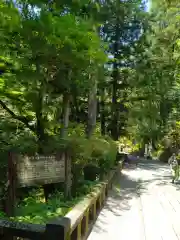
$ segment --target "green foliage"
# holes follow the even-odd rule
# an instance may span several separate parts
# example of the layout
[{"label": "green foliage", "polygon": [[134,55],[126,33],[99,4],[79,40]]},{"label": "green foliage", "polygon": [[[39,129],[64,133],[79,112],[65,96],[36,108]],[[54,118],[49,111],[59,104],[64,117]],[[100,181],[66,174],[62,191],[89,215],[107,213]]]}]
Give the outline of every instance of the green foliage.
[{"label": "green foliage", "polygon": [[118,142],[119,144],[119,146],[127,147],[129,150],[129,152],[135,152],[139,150],[141,146],[141,143],[136,141],[135,143],[135,140],[130,138],[129,136],[129,138],[125,137],[121,137]]},{"label": "green foliage", "polygon": [[4,212],[0,211],[0,216],[1,218],[5,218],[6,216]]},{"label": "green foliage", "polygon": [[[97,179],[115,165],[117,151],[117,144],[122,143],[128,145],[132,152],[136,151],[146,143],[152,141],[154,148],[157,147],[155,155],[159,156],[164,152],[168,157],[173,148],[179,148],[180,144],[179,128],[180,96],[179,48],[180,44],[179,25],[179,9],[176,1],[152,1],[151,11],[148,13],[144,11],[144,3],[138,0],[116,1],[55,1],[51,5],[50,1],[38,0],[19,0],[15,1],[0,1],[0,45],[1,49],[0,62],[0,150],[2,178],[2,190],[6,179],[7,152],[12,150],[20,153],[35,154],[33,153],[49,154],[68,149],[72,156],[73,190],[73,195],[75,199],[88,192],[92,183],[84,183],[84,168],[89,165],[94,166],[100,170]],[[64,204],[61,194],[57,192],[46,205],[39,197],[33,198],[29,197],[22,202],[17,210],[18,220],[34,222],[42,222],[54,216],[63,215],[72,207],[76,200]],[[168,139],[170,146],[166,146],[164,139]],[[27,217],[21,218],[22,213]]]},{"label": "green foliage", "polygon": [[131,92],[133,97],[141,100],[130,104],[128,124],[129,125],[128,130],[133,135],[140,141],[145,142],[153,141],[154,145],[158,146],[158,142],[162,140],[169,131],[171,132],[173,122],[178,120],[179,104],[179,50],[178,46],[179,32],[179,27],[177,27],[179,23],[179,11],[177,5],[177,1],[152,1],[151,11],[148,15],[148,20],[141,39],[138,44],[139,44],[140,54],[137,55],[137,65],[135,74],[136,82],[132,86],[134,90]]},{"label": "green foliage", "polygon": [[179,152],[176,156],[177,161],[180,162],[180,155]]},{"label": "green foliage", "polygon": [[[93,71],[95,66],[101,66],[107,58],[103,51],[103,45],[98,35],[91,26],[91,20],[87,19],[68,13],[57,16],[51,13],[48,8],[41,8],[38,15],[34,8],[26,8],[26,3],[21,2],[23,16],[17,11],[16,6],[12,4],[11,7],[4,5],[9,11],[9,17],[11,17],[11,10],[15,12],[19,21],[9,33],[8,37],[13,38],[14,50],[8,43],[6,46],[7,51],[11,50],[15,55],[11,56],[5,51],[2,56],[10,61],[16,70],[2,75],[2,82],[0,91],[1,99],[0,104],[4,111],[15,120],[20,122],[20,125],[24,124],[34,134],[37,139],[45,139],[59,128],[63,127],[60,121],[62,109],[62,99],[64,92],[70,97],[74,91],[80,95],[84,94],[90,87],[91,80],[86,76]],[[6,36],[1,35],[0,43],[6,41]],[[6,31],[7,25],[1,25],[1,31]],[[32,4],[29,1],[29,6]]]},{"label": "green foliage", "polygon": [[[79,186],[77,190],[77,195],[70,201],[65,201],[62,193],[58,192],[54,193],[48,201],[49,202],[45,203],[42,189],[37,189],[30,192],[28,197],[26,198],[17,206],[16,211],[16,217],[12,217],[11,219],[15,221],[32,223],[37,224],[43,224],[47,223],[50,219],[57,217],[63,216],[69,212],[73,207],[73,206],[81,200],[89,193],[90,193],[97,183],[98,182],[90,182],[84,181]],[[2,213],[0,212],[3,218],[5,216],[3,212]]]},{"label": "green foliage", "polygon": [[71,147],[73,160],[77,163],[82,164],[83,166],[88,163],[92,163],[102,167],[102,169],[108,169],[108,167],[112,166],[115,162],[117,151],[117,144],[112,140],[108,137],[105,138],[101,137],[93,137],[87,140],[84,136],[80,137],[75,135],[68,140],[70,140],[69,144]]}]

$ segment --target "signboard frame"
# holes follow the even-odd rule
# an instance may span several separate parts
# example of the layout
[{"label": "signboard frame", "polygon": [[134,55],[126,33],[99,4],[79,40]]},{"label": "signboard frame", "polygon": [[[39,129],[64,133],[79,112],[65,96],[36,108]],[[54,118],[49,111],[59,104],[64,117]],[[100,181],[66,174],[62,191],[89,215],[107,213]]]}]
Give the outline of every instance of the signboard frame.
[{"label": "signboard frame", "polygon": [[[71,173],[71,159],[70,155],[66,152],[56,154],[48,155],[36,155],[32,156],[16,154],[10,152],[8,158],[8,185],[6,213],[10,216],[14,216],[14,207],[16,203],[16,193],[18,188],[28,187],[33,186],[42,186],[48,184],[60,183],[64,183],[64,195],[66,199],[71,197],[72,174]],[[60,164],[58,172],[54,169],[50,170],[50,168],[54,166],[58,167],[58,163]],[[41,173],[37,174],[37,170],[41,168]],[[51,166],[48,165],[48,160],[51,161]],[[34,168],[34,173],[29,172]],[[52,175],[56,173],[60,175],[58,176]],[[27,176],[28,170],[30,175],[31,176]],[[49,172],[50,176],[48,176],[48,170]],[[23,170],[25,175],[23,176]],[[42,165],[44,161],[44,166]]]}]

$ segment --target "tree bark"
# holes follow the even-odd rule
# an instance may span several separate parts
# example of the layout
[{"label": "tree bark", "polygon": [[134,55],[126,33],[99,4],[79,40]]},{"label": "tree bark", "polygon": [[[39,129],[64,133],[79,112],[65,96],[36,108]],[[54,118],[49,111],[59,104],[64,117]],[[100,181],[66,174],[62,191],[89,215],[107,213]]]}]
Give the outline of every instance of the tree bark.
[{"label": "tree bark", "polygon": [[117,98],[118,80],[119,76],[119,72],[117,60],[118,56],[118,51],[119,43],[118,45],[119,35],[119,26],[116,26],[116,33],[114,47],[114,57],[115,59],[113,65],[113,73],[112,78],[113,76],[112,89],[112,116],[111,129],[111,133],[112,137],[114,140],[118,140],[119,135],[118,132],[118,115]]},{"label": "tree bark", "polygon": [[104,100],[105,95],[105,91],[106,90],[102,89],[101,94],[100,106],[101,108],[100,112],[101,124],[101,134],[104,135],[106,134],[106,126],[105,111],[105,98]]},{"label": "tree bark", "polygon": [[39,154],[42,154],[43,152],[43,147],[45,139],[44,125],[43,118],[43,114],[42,110],[43,106],[43,97],[40,92],[40,94],[39,95],[37,104],[36,109],[36,126],[38,142],[38,150]]},{"label": "tree bark", "polygon": [[97,107],[97,84],[95,79],[93,75],[93,77],[92,86],[89,93],[88,106],[88,116],[87,127],[86,132],[87,138],[90,138],[92,135],[94,131],[96,124]]},{"label": "tree bark", "polygon": [[70,106],[70,98],[68,93],[64,93],[63,96],[62,112],[62,124],[60,134],[61,138],[63,138],[67,136],[69,123]]},{"label": "tree bark", "polygon": [[71,112],[69,117],[70,121],[78,123],[81,123],[81,119],[80,106],[80,102],[79,102],[77,97],[75,94],[73,97],[73,100],[71,104],[70,105]]}]

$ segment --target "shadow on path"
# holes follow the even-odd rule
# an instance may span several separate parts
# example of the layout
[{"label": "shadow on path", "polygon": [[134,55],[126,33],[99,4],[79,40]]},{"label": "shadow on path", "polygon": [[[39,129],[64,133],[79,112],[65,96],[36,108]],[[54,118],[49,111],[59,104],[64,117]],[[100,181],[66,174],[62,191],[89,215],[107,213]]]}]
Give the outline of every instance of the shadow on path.
[{"label": "shadow on path", "polygon": [[109,195],[107,201],[98,218],[98,220],[95,225],[93,229],[93,231],[99,234],[105,232],[107,232],[107,227],[110,222],[112,223],[113,220],[117,222],[117,217],[121,216],[126,212],[130,210],[132,205],[131,202],[132,199],[138,197],[137,191],[138,185],[139,187],[139,182],[135,179],[130,178],[130,173],[128,176],[128,170],[126,171],[122,171],[122,173],[119,173],[115,180],[113,186],[111,191],[110,189]]},{"label": "shadow on path", "polygon": [[[142,211],[137,208],[140,208],[140,195],[147,193],[156,185],[167,185],[171,180],[170,173],[168,165],[160,162],[156,160],[141,160],[138,164],[137,168],[130,166],[123,169],[121,173],[119,173],[115,180],[113,186],[111,191],[110,189],[109,195],[104,207],[100,213],[97,220],[89,237],[88,240],[105,239],[118,239],[118,232],[122,234],[119,235],[125,236],[126,235],[125,231],[128,229],[128,225],[131,220],[133,224],[134,218],[135,216],[135,220],[134,224],[139,224],[135,222],[139,219],[141,222],[138,211]],[[178,186],[180,191],[180,185]]]},{"label": "shadow on path", "polygon": [[133,198],[138,196],[137,194],[137,190],[139,187],[139,183],[137,180],[137,179],[130,178],[129,175],[128,175],[122,171],[122,173],[118,175],[114,182],[113,187],[109,194],[108,200],[104,208],[107,209],[113,213],[114,215],[119,216],[121,215],[123,211],[126,211],[130,209],[131,208],[130,201]]}]

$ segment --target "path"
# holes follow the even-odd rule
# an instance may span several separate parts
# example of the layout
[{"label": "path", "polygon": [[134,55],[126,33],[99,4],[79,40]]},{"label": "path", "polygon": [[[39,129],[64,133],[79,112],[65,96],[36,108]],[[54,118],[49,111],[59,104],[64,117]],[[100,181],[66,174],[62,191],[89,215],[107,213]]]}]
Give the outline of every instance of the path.
[{"label": "path", "polygon": [[[109,195],[109,197],[94,226],[87,240],[161,240],[176,240],[180,239],[180,184],[175,185],[171,184],[170,173],[168,166],[164,164],[158,163],[155,161],[147,163],[140,163],[137,169],[124,169],[121,175],[118,176],[113,188]],[[121,186],[121,190],[119,190],[119,186]]]}]

